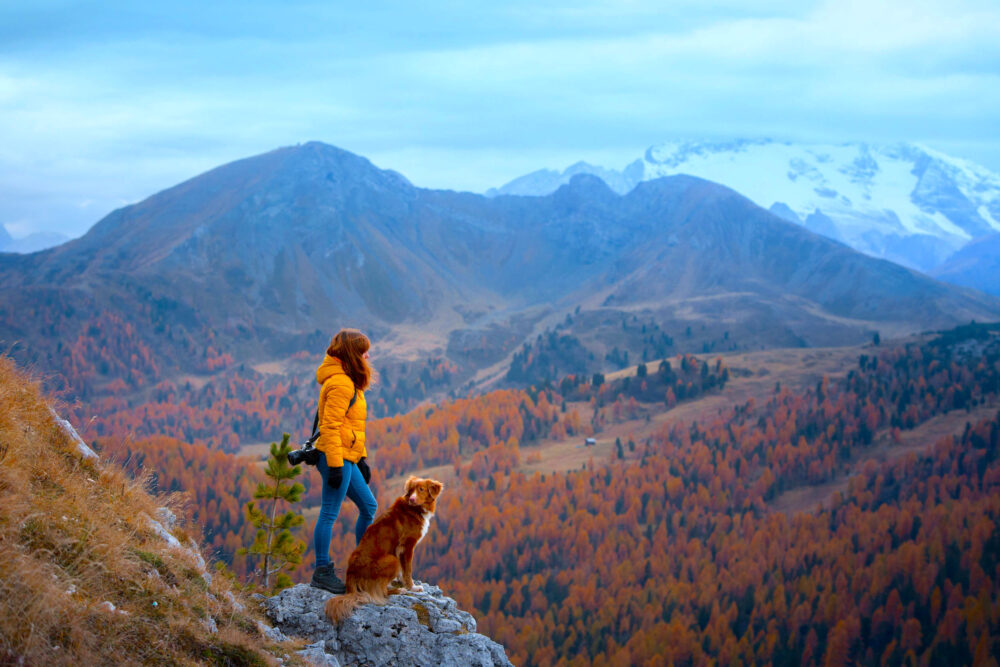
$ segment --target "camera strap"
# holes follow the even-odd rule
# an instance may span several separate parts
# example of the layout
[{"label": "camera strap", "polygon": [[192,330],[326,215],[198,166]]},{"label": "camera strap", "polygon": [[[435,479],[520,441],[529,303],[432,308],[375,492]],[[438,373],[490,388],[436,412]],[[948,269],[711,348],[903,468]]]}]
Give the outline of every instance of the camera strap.
[{"label": "camera strap", "polygon": [[[306,442],[306,446],[313,446],[314,442],[319,438],[319,410],[317,408],[312,429],[312,433],[310,437]],[[355,386],[354,392],[345,413],[345,418],[347,413],[355,403],[357,398],[357,390]]]}]

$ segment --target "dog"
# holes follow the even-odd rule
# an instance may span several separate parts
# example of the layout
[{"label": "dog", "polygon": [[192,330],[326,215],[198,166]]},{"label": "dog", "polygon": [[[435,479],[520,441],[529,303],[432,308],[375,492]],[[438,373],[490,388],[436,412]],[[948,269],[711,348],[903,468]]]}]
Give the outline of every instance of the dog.
[{"label": "dog", "polygon": [[[349,616],[357,606],[367,603],[385,604],[389,595],[399,594],[405,590],[421,591],[422,587],[414,585],[412,575],[414,546],[426,535],[436,508],[436,499],[445,486],[439,481],[411,476],[405,483],[403,495],[367,529],[360,542],[349,558],[345,579],[346,593],[327,600],[325,611],[331,622],[336,623]],[[405,589],[391,586],[399,576]]]}]

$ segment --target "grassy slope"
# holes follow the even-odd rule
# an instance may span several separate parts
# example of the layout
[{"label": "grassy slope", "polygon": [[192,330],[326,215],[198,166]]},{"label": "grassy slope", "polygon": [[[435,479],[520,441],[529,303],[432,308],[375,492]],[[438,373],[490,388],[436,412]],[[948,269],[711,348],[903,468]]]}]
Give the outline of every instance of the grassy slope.
[{"label": "grassy slope", "polygon": [[[270,665],[293,647],[269,645],[257,631],[257,617],[235,597],[228,580],[216,575],[209,584],[196,550],[170,545],[155,532],[150,519],[165,502],[152,497],[117,466],[81,457],[73,441],[59,428],[37,385],[16,369],[9,358],[0,357],[0,663],[7,664],[181,664]],[[181,530],[173,530],[181,543],[192,544]]]}]

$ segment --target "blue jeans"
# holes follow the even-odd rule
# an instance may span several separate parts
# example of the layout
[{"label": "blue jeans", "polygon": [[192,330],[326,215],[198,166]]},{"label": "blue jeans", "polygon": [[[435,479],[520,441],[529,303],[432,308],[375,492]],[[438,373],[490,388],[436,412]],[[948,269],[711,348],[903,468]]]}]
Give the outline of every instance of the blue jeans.
[{"label": "blue jeans", "polygon": [[330,564],[329,549],[332,536],[332,530],[345,496],[350,498],[359,509],[359,516],[355,527],[356,541],[359,543],[365,531],[373,522],[377,508],[377,502],[356,464],[345,460],[343,464],[343,476],[341,486],[337,489],[331,488],[327,483],[329,469],[325,454],[321,454],[317,466],[322,477],[322,499],[320,512],[314,530],[313,542],[316,555],[316,567],[323,567]]}]

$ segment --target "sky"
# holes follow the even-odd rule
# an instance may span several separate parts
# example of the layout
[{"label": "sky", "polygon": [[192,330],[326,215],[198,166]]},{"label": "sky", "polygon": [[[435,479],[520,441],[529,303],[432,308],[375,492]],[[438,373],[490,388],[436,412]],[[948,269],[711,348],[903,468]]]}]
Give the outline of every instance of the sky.
[{"label": "sky", "polygon": [[1000,170],[1000,0],[921,0],[761,1],[713,0],[580,2],[521,0],[478,2],[372,0],[366,3],[261,1],[89,2],[0,0],[0,221],[15,238],[47,230],[77,237],[108,213],[228,161],[315,139],[338,146],[402,173],[418,186],[483,191],[540,168],[563,168],[579,160],[619,169],[656,143],[678,139],[770,138],[814,142],[916,142]]}]

